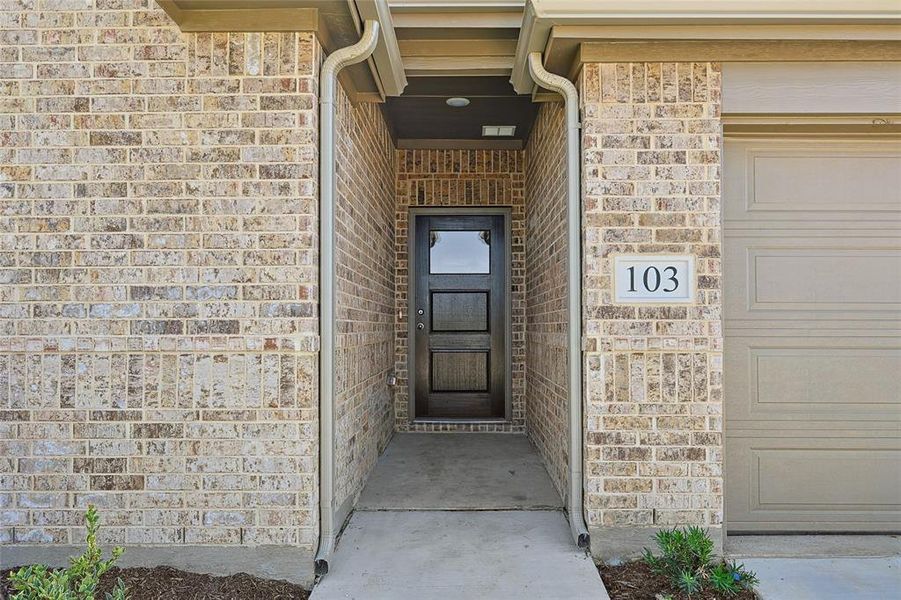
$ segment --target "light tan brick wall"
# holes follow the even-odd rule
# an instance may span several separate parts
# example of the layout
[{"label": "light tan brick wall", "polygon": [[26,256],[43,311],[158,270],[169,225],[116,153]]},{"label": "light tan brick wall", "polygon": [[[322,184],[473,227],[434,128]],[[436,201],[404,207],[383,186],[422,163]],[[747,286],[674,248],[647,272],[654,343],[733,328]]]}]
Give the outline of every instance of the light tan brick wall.
[{"label": "light tan brick wall", "polygon": [[[679,524],[698,524],[719,527],[722,521],[722,355],[720,257],[720,68],[717,63],[586,64],[580,82],[583,101],[584,293],[586,437],[586,508],[593,538],[607,535],[604,528],[669,526]],[[612,253],[679,253],[697,256],[697,303],[689,306],[619,306],[612,304]]]},{"label": "light tan brick wall", "polygon": [[[400,431],[524,431],[525,423],[524,403],[525,381],[525,258],[524,238],[525,226],[524,204],[525,160],[524,151],[501,150],[397,150],[397,196],[395,241],[396,279],[396,342],[395,369],[398,379],[395,395],[396,429]],[[509,423],[453,424],[412,424],[409,407],[407,353],[408,274],[407,237],[409,208],[429,206],[440,207],[495,206],[511,208],[512,316],[512,414]]]},{"label": "light tan brick wall", "polygon": [[529,436],[539,450],[558,492],[565,497],[568,458],[567,448],[568,398],[566,386],[568,379],[567,353],[569,324],[567,319],[566,140],[565,115],[563,103],[542,103],[526,146],[526,197],[525,201],[526,229],[526,428]]},{"label": "light tan brick wall", "polygon": [[102,507],[106,538],[127,544],[292,545],[311,554],[317,540],[317,319],[316,84],[317,46],[311,34],[182,34],[150,0],[20,1],[0,4],[0,107],[0,457],[0,540],[5,544],[79,543],[81,516],[88,502]]},{"label": "light tan brick wall", "polygon": [[336,134],[337,191],[336,200],[336,332],[336,412],[337,424],[336,447],[336,497],[339,504],[360,491],[379,454],[387,444],[394,430],[393,390],[387,384],[388,375],[394,369],[395,289],[394,240],[395,198],[395,149],[381,110],[375,103],[352,106],[341,89],[337,105]]}]

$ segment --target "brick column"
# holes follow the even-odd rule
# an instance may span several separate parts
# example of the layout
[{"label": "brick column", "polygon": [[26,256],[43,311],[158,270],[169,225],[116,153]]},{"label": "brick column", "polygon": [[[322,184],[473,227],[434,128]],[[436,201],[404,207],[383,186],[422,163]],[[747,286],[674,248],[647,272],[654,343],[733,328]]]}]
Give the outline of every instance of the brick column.
[{"label": "brick column", "polygon": [[[720,259],[720,173],[721,169],[720,66],[710,63],[587,64],[582,71],[584,248],[583,283],[586,426],[585,501],[594,554],[607,558],[635,555],[657,528],[688,524],[706,525],[717,539],[722,521],[722,391]],[[693,254],[697,260],[697,299],[693,305],[629,306],[613,304],[612,255],[619,253],[648,254]]]}]

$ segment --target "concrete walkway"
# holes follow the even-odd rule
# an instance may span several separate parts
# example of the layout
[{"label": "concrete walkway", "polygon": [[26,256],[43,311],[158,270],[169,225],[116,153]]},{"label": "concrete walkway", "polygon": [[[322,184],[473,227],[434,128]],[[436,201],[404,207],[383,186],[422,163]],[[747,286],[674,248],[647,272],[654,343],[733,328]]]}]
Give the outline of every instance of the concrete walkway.
[{"label": "concrete walkway", "polygon": [[746,567],[756,572],[761,582],[757,590],[761,600],[884,600],[901,597],[901,557],[881,558],[856,558],[755,558],[743,560]]},{"label": "concrete walkway", "polygon": [[897,536],[845,535],[775,536],[740,536],[727,538],[727,553],[757,574],[760,580],[758,591],[761,600],[879,600],[898,597],[901,589],[901,539]]},{"label": "concrete walkway", "polygon": [[557,511],[384,511],[354,513],[338,545],[329,572],[314,589],[311,600],[366,599],[466,600],[471,599],[509,600],[554,599],[604,600],[608,597],[592,560],[576,548],[571,539],[568,525],[562,513]]},{"label": "concrete walkway", "polygon": [[575,546],[561,508],[562,503],[538,455],[525,436],[504,434],[429,434],[397,433],[373,470],[329,565],[329,572],[313,589],[312,600],[476,599],[497,600],[566,599],[605,600],[609,599],[592,560]]}]

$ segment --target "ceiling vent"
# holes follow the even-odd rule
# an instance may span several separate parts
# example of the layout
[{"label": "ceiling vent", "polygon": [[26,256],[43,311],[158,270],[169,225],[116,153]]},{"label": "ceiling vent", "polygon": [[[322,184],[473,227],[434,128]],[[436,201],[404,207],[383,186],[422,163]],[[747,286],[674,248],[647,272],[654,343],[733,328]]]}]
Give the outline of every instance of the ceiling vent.
[{"label": "ceiling vent", "polygon": [[515,135],[516,125],[482,125],[482,133],[483,137],[507,137]]}]

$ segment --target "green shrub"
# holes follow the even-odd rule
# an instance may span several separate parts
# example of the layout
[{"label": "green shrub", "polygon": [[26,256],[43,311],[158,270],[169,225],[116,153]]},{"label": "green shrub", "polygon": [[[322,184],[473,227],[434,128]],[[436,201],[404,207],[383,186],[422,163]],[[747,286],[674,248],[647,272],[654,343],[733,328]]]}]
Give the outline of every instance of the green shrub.
[{"label": "green shrub", "polygon": [[654,573],[666,577],[674,588],[689,596],[709,589],[728,596],[734,595],[745,589],[753,589],[757,582],[756,574],[733,562],[715,561],[713,553],[714,546],[706,530],[695,526],[659,531],[655,536],[655,541],[660,554],[656,555],[646,548],[644,552],[644,560]]},{"label": "green shrub", "polygon": [[[36,565],[20,568],[17,572],[10,572],[9,579],[15,592],[10,600],[96,600],[96,589],[100,581],[100,577],[112,567],[124,551],[121,547],[113,547],[111,559],[102,560],[102,551],[98,545],[96,538],[100,525],[98,512],[94,506],[89,506],[85,516],[87,532],[86,539],[87,548],[83,554],[72,559],[69,568],[52,570],[44,565]],[[127,600],[125,584],[119,579],[112,593],[105,594],[105,600]]]}]

